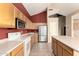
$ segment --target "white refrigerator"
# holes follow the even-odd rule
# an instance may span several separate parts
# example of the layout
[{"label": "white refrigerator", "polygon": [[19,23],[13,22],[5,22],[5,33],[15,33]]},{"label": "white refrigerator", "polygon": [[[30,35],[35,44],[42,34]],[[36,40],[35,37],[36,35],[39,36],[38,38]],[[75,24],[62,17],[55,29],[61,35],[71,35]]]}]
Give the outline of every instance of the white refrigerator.
[{"label": "white refrigerator", "polygon": [[47,26],[40,26],[38,27],[39,31],[39,42],[47,42],[48,41],[47,38],[48,40],[47,35]]}]

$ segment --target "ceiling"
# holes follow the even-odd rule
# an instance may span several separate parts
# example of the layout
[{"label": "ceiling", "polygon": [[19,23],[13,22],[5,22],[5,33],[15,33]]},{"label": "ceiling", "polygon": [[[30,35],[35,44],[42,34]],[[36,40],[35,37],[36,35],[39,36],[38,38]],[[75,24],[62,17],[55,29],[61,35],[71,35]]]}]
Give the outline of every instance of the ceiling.
[{"label": "ceiling", "polygon": [[52,4],[48,3],[23,3],[24,7],[26,8],[28,12],[31,16],[42,12],[45,11],[48,6]]},{"label": "ceiling", "polygon": [[67,15],[74,12],[79,9],[79,3],[23,3],[24,7],[26,8],[28,12],[31,16],[42,12],[45,11],[48,6],[52,6],[53,9],[57,9],[59,11],[55,11],[58,13],[63,15]]},{"label": "ceiling", "polygon": [[56,10],[57,9],[58,9],[57,13],[67,16],[65,15],[68,15],[78,10],[79,10],[79,3],[57,3],[53,5],[52,4],[52,8]]}]

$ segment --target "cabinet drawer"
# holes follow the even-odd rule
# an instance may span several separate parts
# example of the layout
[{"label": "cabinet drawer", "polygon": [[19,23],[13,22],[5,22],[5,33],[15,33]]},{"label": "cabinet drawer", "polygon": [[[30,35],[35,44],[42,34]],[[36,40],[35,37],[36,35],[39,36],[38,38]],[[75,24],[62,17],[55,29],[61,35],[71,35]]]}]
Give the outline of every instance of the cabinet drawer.
[{"label": "cabinet drawer", "polygon": [[62,56],[63,54],[63,50],[62,46],[58,45],[57,46],[57,52],[58,56]]},{"label": "cabinet drawer", "polygon": [[69,47],[63,44],[63,48],[71,54],[73,54],[73,49],[72,49]]},{"label": "cabinet drawer", "polygon": [[11,52],[11,55],[14,56],[23,48],[23,44],[20,45]]}]

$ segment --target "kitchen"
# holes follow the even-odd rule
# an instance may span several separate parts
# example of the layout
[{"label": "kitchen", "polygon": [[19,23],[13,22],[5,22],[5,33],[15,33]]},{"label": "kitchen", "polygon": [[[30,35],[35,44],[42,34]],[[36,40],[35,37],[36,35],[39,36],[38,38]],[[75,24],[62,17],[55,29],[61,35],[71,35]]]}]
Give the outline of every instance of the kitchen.
[{"label": "kitchen", "polygon": [[[79,12],[78,8],[79,4],[73,4],[75,3],[71,4],[65,3],[66,4],[58,3],[60,4],[46,3],[41,3],[37,4],[33,3],[0,3],[0,56],[79,56],[79,49],[78,36],[79,32],[77,31],[79,31],[78,24],[79,20],[77,19],[79,19],[78,15],[79,17]],[[77,44],[76,46],[73,44]],[[67,7],[68,6],[70,7]]]}]

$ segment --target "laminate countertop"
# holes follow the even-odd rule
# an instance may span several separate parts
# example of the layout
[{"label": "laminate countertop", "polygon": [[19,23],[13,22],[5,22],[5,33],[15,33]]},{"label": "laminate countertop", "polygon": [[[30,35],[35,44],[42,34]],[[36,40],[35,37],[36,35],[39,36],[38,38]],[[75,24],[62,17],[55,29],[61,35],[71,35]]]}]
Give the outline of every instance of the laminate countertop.
[{"label": "laminate countertop", "polygon": [[79,52],[79,37],[75,37],[65,36],[56,36],[52,35],[52,37],[66,45],[78,52]]},{"label": "laminate countertop", "polygon": [[8,41],[6,42],[5,42],[1,44],[0,45],[0,56],[5,56],[18,46],[24,42],[22,41]]},{"label": "laminate countertop", "polygon": [[27,39],[29,37],[33,35],[35,33],[26,33],[25,35],[24,33],[20,39],[12,40],[10,38],[10,40],[7,38],[3,40],[0,40],[0,56],[5,56],[18,46],[23,43],[24,43],[26,39],[27,42],[31,41]]}]

